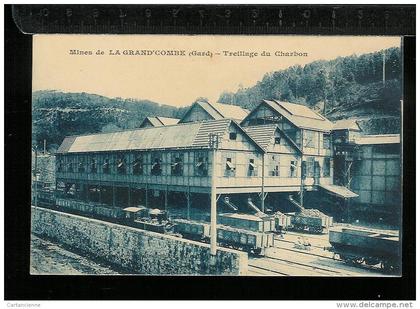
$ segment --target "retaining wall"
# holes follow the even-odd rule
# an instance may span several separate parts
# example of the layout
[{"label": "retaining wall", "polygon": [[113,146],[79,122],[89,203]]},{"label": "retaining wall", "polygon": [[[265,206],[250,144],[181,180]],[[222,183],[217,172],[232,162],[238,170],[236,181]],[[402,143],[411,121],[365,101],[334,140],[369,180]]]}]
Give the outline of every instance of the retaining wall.
[{"label": "retaining wall", "polygon": [[246,253],[219,247],[217,252],[215,266],[210,266],[210,245],[175,237],[142,230],[75,215],[37,207],[32,207],[32,233],[38,236],[45,237],[54,241],[70,247],[79,252],[119,266],[138,274],[159,275],[245,275],[248,267],[248,258]]}]

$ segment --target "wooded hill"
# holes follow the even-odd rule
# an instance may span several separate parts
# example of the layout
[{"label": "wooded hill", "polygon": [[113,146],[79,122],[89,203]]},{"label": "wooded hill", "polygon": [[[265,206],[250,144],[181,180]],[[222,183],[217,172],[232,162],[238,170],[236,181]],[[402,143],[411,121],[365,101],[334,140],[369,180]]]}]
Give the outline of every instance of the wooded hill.
[{"label": "wooded hill", "polygon": [[[253,87],[239,89],[236,93],[224,92],[220,95],[219,102],[238,105],[251,109],[262,99],[277,99],[290,102],[304,104],[326,115],[329,119],[334,120],[346,118],[355,118],[360,119],[360,123],[368,133],[398,133],[400,124],[400,102],[402,98],[401,81],[401,59],[400,48],[392,48],[382,51],[358,56],[340,57],[330,61],[316,61],[304,66],[296,65],[283,70],[268,73]],[[385,83],[383,83],[383,63],[385,53]]]},{"label": "wooded hill", "polygon": [[[383,83],[383,51],[359,56],[342,57],[329,61],[318,61],[302,66],[293,66],[286,69],[268,73],[255,86],[248,88],[240,88],[236,93],[224,92],[220,95],[219,102],[238,105],[251,110],[262,99],[276,99],[308,105],[326,115],[329,119],[356,118],[366,133],[399,133],[400,122],[401,78],[401,59],[399,47],[385,50],[385,83]],[[33,93],[33,141],[41,148],[44,138],[47,142],[48,148],[52,150],[56,149],[65,136],[101,132],[111,132],[126,129],[137,128],[146,116],[159,116],[181,118],[187,108],[178,108],[146,100],[112,98],[86,93],[65,93],[57,91],[38,91]]]}]

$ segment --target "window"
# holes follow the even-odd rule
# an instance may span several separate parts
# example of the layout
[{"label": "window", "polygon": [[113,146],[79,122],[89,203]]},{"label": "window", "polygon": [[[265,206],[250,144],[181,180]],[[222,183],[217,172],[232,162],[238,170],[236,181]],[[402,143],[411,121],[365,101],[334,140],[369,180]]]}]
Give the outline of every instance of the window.
[{"label": "window", "polygon": [[207,176],[208,174],[208,157],[201,153],[196,153],[195,166],[195,175],[198,176]]},{"label": "window", "polygon": [[248,176],[256,176],[258,175],[257,171],[257,167],[255,163],[255,159],[253,158],[252,157],[249,161],[248,168]]},{"label": "window", "polygon": [[91,160],[90,168],[90,172],[92,173],[96,173],[97,171],[97,167],[96,160],[94,159]]},{"label": "window", "polygon": [[125,158],[123,157],[119,157],[121,158],[117,159],[117,170],[118,174],[126,174],[126,167]]},{"label": "window", "polygon": [[110,172],[110,166],[109,159],[104,159],[103,168],[103,173],[105,174],[109,174]]},{"label": "window", "polygon": [[311,148],[315,148],[315,133],[316,132],[307,130],[303,132],[305,133],[304,134],[303,145],[305,147]]},{"label": "window", "polygon": [[139,156],[134,160],[133,165],[133,174],[136,175],[143,175],[143,157]]},{"label": "window", "polygon": [[330,135],[328,134],[323,134],[323,148],[326,149],[330,149],[331,145],[330,144]]},{"label": "window", "polygon": [[309,177],[314,177],[314,173],[315,159],[314,157],[308,157],[306,163],[306,176]]},{"label": "window", "polygon": [[234,176],[235,174],[235,167],[233,163],[232,162],[232,158],[226,158],[225,177],[226,176]]},{"label": "window", "polygon": [[272,176],[280,176],[279,167],[278,165],[275,165],[272,171]]},{"label": "window", "polygon": [[162,160],[158,157],[155,157],[153,160],[151,171],[151,174],[157,176],[162,174],[161,161]]},{"label": "window", "polygon": [[72,162],[68,162],[68,167],[67,168],[68,172],[73,172],[73,163]]},{"label": "window", "polygon": [[229,135],[230,140],[236,140],[237,138],[237,133],[235,132],[230,132]]},{"label": "window", "polygon": [[62,170],[62,164],[63,164],[61,160],[60,159],[57,163],[57,172],[61,172]]},{"label": "window", "polygon": [[281,142],[281,138],[279,137],[275,137],[275,144],[280,144]]},{"label": "window", "polygon": [[183,169],[182,154],[174,154],[172,155],[171,174],[174,176],[182,176],[183,174]]},{"label": "window", "polygon": [[326,158],[328,157],[324,158],[323,171],[323,177],[330,177],[331,160],[331,158]]},{"label": "window", "polygon": [[297,161],[294,160],[290,162],[290,177],[295,178],[293,177],[297,177]]},{"label": "window", "polygon": [[85,163],[83,159],[80,159],[80,161],[78,165],[78,172],[85,172]]}]

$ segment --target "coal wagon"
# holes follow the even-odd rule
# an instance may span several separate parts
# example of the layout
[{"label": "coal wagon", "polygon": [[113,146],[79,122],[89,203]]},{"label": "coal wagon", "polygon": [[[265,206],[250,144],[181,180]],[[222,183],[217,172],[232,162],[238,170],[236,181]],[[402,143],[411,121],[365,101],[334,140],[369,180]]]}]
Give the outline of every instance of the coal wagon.
[{"label": "coal wagon", "polygon": [[329,231],[329,241],[332,247],[332,251],[341,259],[346,262],[354,264],[377,265],[381,266],[385,271],[398,271],[400,263],[400,242],[398,232],[390,231],[386,231],[356,227],[335,227]]}]

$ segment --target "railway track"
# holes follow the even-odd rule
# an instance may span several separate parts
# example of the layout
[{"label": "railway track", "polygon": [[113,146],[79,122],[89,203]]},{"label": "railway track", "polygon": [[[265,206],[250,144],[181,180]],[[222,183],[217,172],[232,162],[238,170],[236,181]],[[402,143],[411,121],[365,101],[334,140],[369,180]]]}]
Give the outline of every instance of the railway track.
[{"label": "railway track", "polygon": [[[311,251],[306,251],[293,248],[288,248],[279,246],[274,248],[284,251],[288,251],[297,254],[301,254],[310,256],[317,257],[321,260],[337,263],[344,269],[351,270],[355,268],[359,269],[373,273],[384,275],[381,268],[377,266],[365,265],[366,264],[352,266],[352,265],[346,264],[343,260],[334,258],[334,254],[332,252],[328,252],[328,254],[324,254],[318,253]],[[278,242],[282,242],[284,240],[274,239]],[[288,241],[284,241],[287,243],[295,243]],[[320,249],[322,248],[317,248]]]}]

